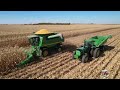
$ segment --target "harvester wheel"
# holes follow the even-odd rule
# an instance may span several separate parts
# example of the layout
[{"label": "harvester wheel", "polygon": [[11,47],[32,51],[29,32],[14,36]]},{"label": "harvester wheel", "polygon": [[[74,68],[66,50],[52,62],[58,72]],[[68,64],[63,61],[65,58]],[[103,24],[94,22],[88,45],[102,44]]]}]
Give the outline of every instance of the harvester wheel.
[{"label": "harvester wheel", "polygon": [[62,51],[62,47],[59,46],[57,50],[59,51],[57,52],[61,52]]},{"label": "harvester wheel", "polygon": [[44,57],[46,57],[48,54],[48,50],[43,50],[42,55]]},{"label": "harvester wheel", "polygon": [[99,57],[100,53],[100,49],[98,48],[96,48],[93,53],[93,57],[95,57],[95,58]]},{"label": "harvester wheel", "polygon": [[89,59],[88,54],[86,54],[82,56],[82,63],[86,63],[88,60]]}]

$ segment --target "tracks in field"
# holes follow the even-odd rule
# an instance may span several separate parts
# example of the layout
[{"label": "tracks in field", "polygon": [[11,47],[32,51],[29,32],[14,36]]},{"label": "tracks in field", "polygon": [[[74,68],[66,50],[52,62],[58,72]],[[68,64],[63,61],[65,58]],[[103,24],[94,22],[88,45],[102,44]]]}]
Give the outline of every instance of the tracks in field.
[{"label": "tracks in field", "polygon": [[80,61],[72,60],[72,56],[71,52],[67,52],[55,54],[51,56],[44,58],[42,62],[39,62],[30,66],[25,67],[22,69],[15,71],[4,76],[1,78],[12,78],[10,79],[19,78],[34,78],[32,79],[39,78],[47,78],[45,79],[52,78],[101,78],[101,70],[105,69],[109,70],[111,74],[110,74],[109,78],[120,78],[120,61],[119,54],[120,56],[119,48],[120,44],[119,33],[112,35],[114,36],[107,44],[107,45],[114,46],[116,47],[110,51],[105,51],[105,56],[97,58],[94,60],[88,63],[82,64],[84,63],[80,63]]},{"label": "tracks in field", "polygon": [[[71,36],[69,35],[64,37],[67,38],[74,37],[78,36],[83,35],[93,34],[99,32],[108,31],[112,29],[119,29],[120,27],[115,27],[111,28],[101,29],[95,31],[85,32],[83,33],[79,32],[81,33],[78,32]],[[73,32],[72,31],[72,33],[73,33]]]},{"label": "tracks in field", "polygon": [[28,76],[30,72],[35,71],[38,69],[40,69],[44,70],[50,67],[51,66],[55,65],[61,62],[68,60],[71,56],[69,55],[72,55],[68,52],[64,52],[66,53],[63,53],[53,57],[54,58],[50,58],[42,62],[35,64],[31,66],[29,66],[15,72],[9,74],[4,77],[6,78],[10,77],[11,78],[19,78],[21,75],[22,77],[28,73]]},{"label": "tracks in field", "polygon": [[[99,67],[99,65],[102,61],[103,60],[99,60],[103,58],[105,61],[105,57],[98,57],[100,58],[96,58],[95,60],[88,63],[82,64],[84,63],[82,63],[76,67],[71,71],[62,77],[59,78],[85,78],[86,75],[90,76],[88,75],[90,74],[95,71],[93,71],[98,65]],[[118,38],[116,38],[110,42],[109,43],[108,45],[110,45],[114,44],[115,47],[115,42],[117,45],[118,41],[117,43]],[[106,53],[106,52],[105,51],[105,53]],[[112,53],[112,52],[111,51],[111,53]]]},{"label": "tracks in field", "polygon": [[[46,75],[43,76],[45,77],[39,77],[42,78],[46,78],[45,76],[47,76],[47,78],[62,78],[62,77],[67,76],[66,78],[70,77],[69,76],[69,75],[65,73],[67,73],[75,70],[71,70],[73,69],[76,69],[77,71],[76,67],[80,67],[78,69],[79,70],[79,74],[78,71],[75,75],[74,73],[76,72],[74,72],[70,75],[75,78],[77,77],[78,78],[86,78],[83,76],[87,76],[85,75],[89,76],[89,74],[90,74],[95,71],[93,70],[95,69],[99,71],[100,71],[100,69],[98,70],[96,67],[100,65],[101,64],[105,67],[107,65],[102,64],[104,61],[105,64],[107,64],[110,62],[108,61],[112,59],[111,58],[115,57],[113,56],[118,52],[114,52],[114,53],[112,52],[115,50],[116,50],[117,47],[114,49],[114,50],[112,50],[113,51],[108,54],[106,58],[105,57],[101,58],[97,58],[97,59],[91,62],[86,64],[86,65],[81,63],[75,62],[77,63],[74,62],[70,64],[69,63],[67,67],[67,64],[60,67],[53,71]],[[113,40],[113,41],[108,44],[108,45],[113,46],[118,46],[120,45],[120,41],[118,37]],[[109,58],[108,59],[109,56],[110,55],[112,56]],[[72,69],[71,69],[71,67],[74,67]],[[90,67],[90,69],[87,68]],[[107,57],[107,61],[106,59]]]},{"label": "tracks in field", "polygon": [[[95,66],[90,73],[91,74],[86,74],[88,75],[84,78],[93,78],[98,77],[96,76],[100,74],[103,69],[104,71],[104,69],[108,64],[109,66],[109,63],[113,60],[115,60],[113,59],[117,56],[115,55],[119,52],[115,49],[117,48],[114,49],[110,51],[112,52],[108,52],[104,58],[99,59],[100,63],[97,63],[99,64]],[[120,43],[119,41],[117,44],[118,45],[120,45]],[[119,43],[119,44],[118,44],[118,43]]]},{"label": "tracks in field", "polygon": [[[86,64],[80,63],[80,61],[78,61],[72,60],[71,55],[71,53],[67,52],[66,52],[62,54],[59,54],[56,56],[52,58],[46,58],[46,60],[42,62],[35,64],[31,66],[26,67],[23,69],[17,71],[13,73],[6,75],[5,78],[35,78],[33,79],[38,78],[73,78],[71,77],[76,78],[83,78],[83,76],[89,76],[89,74],[92,75],[93,70],[95,70],[98,65],[103,64],[101,63],[105,61],[103,60],[107,60],[106,59],[111,53],[108,54],[106,58],[105,57],[103,58],[98,59],[100,58],[98,58],[91,62]],[[112,46],[116,46],[119,42],[118,41],[119,39],[116,34],[116,38],[114,38],[111,42],[110,41],[108,45]],[[88,71],[89,69],[89,73]],[[91,68],[88,68],[89,67]],[[94,73],[93,74],[94,76]]]}]

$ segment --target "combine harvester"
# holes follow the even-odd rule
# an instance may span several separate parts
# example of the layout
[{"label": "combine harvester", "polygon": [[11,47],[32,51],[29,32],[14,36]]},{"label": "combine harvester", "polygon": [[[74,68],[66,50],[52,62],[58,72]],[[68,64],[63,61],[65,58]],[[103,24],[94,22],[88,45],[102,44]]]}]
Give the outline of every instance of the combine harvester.
[{"label": "combine harvester", "polygon": [[34,33],[34,35],[28,36],[29,41],[32,47],[31,47],[30,51],[27,52],[27,57],[24,61],[20,62],[17,66],[19,67],[24,65],[36,59],[36,58],[45,57],[49,54],[49,52],[53,50],[53,49],[59,52],[62,50],[62,42],[64,42],[64,38],[62,34],[49,32],[49,31],[45,29],[42,29]]},{"label": "combine harvester", "polygon": [[85,63],[89,60],[90,56],[95,58],[99,57],[101,51],[104,51],[105,47],[104,45],[110,37],[111,38],[113,37],[110,35],[108,36],[96,36],[92,37],[89,39],[84,41],[84,45],[83,45],[79,48],[75,49],[77,50],[73,52],[73,59],[79,59],[84,63]]}]

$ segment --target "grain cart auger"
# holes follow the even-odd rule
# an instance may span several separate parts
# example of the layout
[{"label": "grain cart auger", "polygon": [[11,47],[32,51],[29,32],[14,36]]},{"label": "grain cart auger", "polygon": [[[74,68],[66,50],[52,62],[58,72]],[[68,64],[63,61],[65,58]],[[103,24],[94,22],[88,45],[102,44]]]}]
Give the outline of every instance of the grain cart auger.
[{"label": "grain cart auger", "polygon": [[104,45],[110,37],[111,38],[113,37],[110,35],[107,36],[96,36],[89,38],[91,39],[85,40],[84,41],[84,45],[81,46],[74,51],[73,52],[73,59],[78,59],[82,61],[84,63],[88,61],[90,57],[90,56],[95,58],[99,57],[101,51],[104,51],[105,47],[105,45]]},{"label": "grain cart auger", "polygon": [[45,29],[42,29],[40,30],[35,33],[33,34],[35,35],[28,36],[29,41],[32,47],[31,47],[30,51],[27,52],[27,58],[21,62],[17,65],[18,67],[26,64],[36,59],[36,58],[45,57],[50,53],[53,49],[59,52],[62,50],[62,42],[64,42],[64,38],[62,34],[58,33],[54,33],[50,32],[49,31]]}]

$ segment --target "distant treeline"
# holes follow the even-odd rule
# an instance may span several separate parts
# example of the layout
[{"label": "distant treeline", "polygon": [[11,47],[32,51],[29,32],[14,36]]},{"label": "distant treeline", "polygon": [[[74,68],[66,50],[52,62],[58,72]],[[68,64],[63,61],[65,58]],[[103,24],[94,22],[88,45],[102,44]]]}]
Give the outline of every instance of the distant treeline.
[{"label": "distant treeline", "polygon": [[8,24],[0,24],[1,25],[10,25]]},{"label": "distant treeline", "polygon": [[26,25],[70,25],[70,23],[38,23],[36,24],[23,24]]}]

